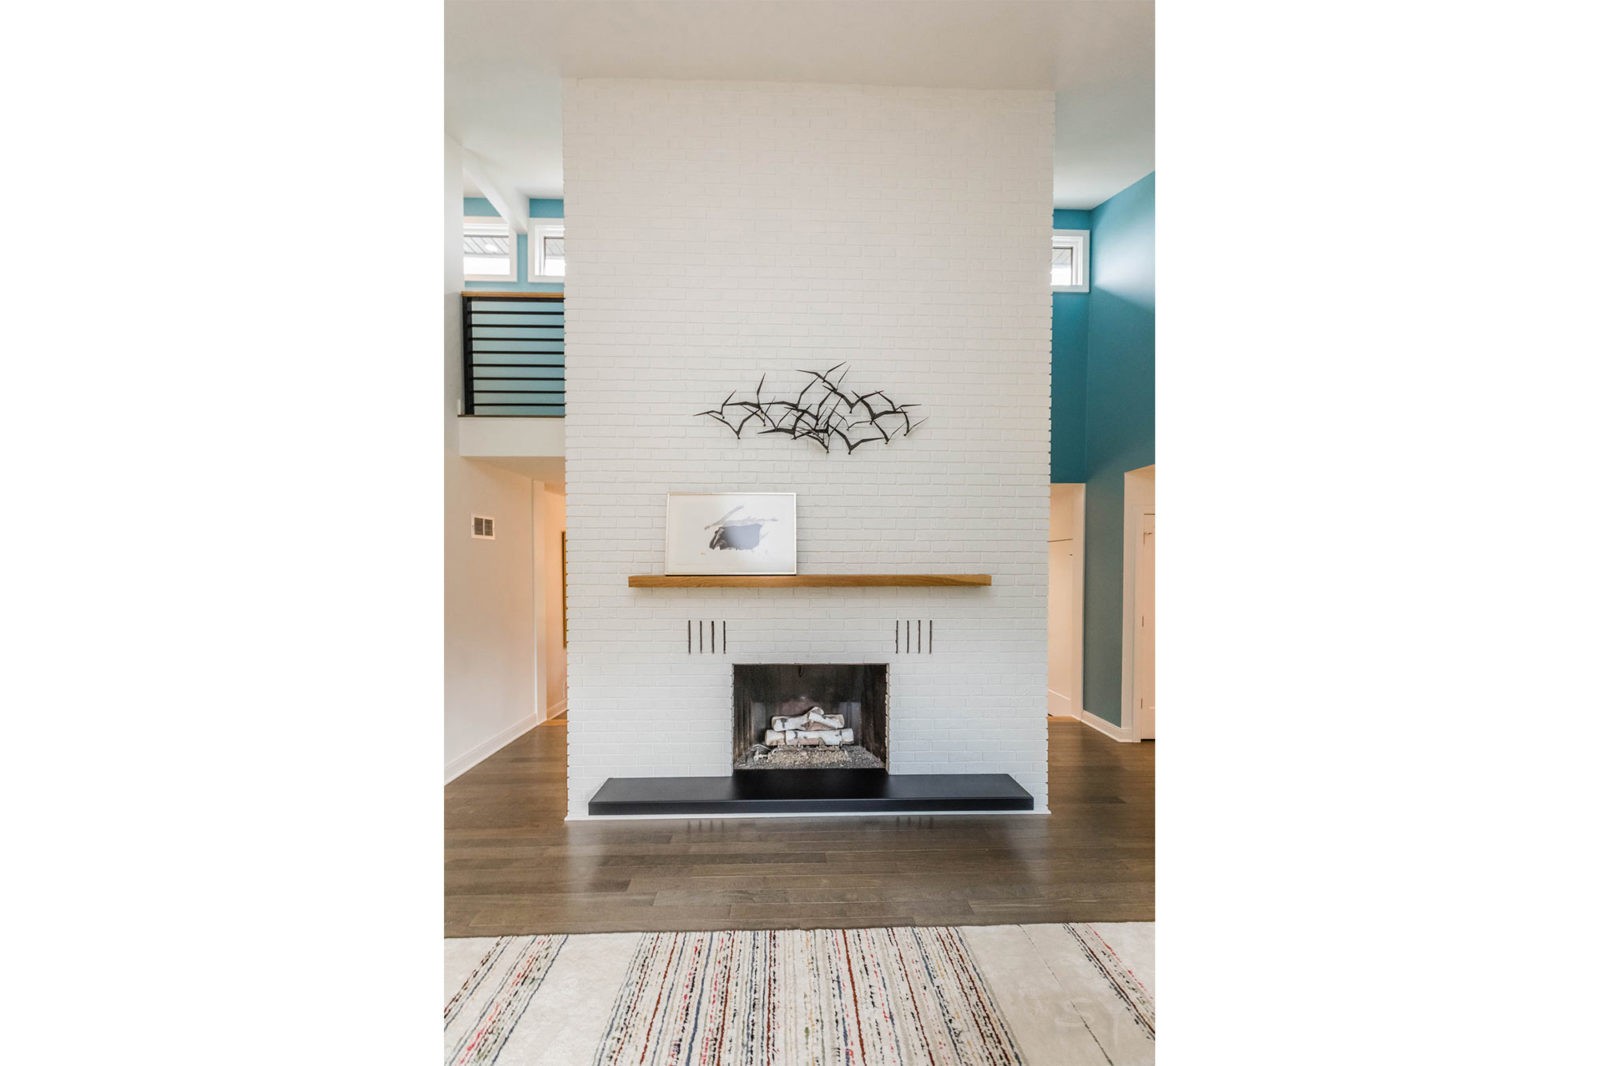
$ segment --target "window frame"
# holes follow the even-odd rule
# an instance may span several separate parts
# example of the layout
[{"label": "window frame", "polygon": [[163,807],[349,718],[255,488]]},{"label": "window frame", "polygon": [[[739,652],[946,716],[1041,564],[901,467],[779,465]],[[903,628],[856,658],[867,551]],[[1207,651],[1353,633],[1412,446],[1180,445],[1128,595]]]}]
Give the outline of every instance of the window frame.
[{"label": "window frame", "polygon": [[565,282],[566,274],[547,274],[545,270],[544,239],[548,236],[559,235],[564,241],[565,233],[564,218],[546,218],[534,220],[530,225],[529,242],[529,281],[552,282]]},{"label": "window frame", "polygon": [[517,235],[506,221],[497,215],[469,216],[463,216],[462,235],[464,241],[472,226],[486,227],[497,224],[509,239],[510,250],[509,273],[503,275],[468,273],[465,269],[466,250],[463,244],[463,281],[516,283],[518,279],[518,246]]},{"label": "window frame", "polygon": [[1090,231],[1081,229],[1057,229],[1052,231],[1051,251],[1053,275],[1053,254],[1058,247],[1069,246],[1074,247],[1074,284],[1065,285],[1051,284],[1051,292],[1085,293],[1089,291],[1089,249]]}]

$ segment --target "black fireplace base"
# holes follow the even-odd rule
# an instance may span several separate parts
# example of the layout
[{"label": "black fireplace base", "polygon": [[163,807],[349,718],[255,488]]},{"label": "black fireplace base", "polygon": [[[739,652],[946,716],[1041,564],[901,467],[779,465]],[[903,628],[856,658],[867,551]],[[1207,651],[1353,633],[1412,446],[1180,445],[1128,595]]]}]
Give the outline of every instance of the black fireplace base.
[{"label": "black fireplace base", "polygon": [[864,813],[1033,811],[1035,799],[1008,774],[950,774],[894,775],[878,769],[817,769],[787,770],[765,769],[737,771],[725,777],[613,778],[607,780],[587,805],[590,816],[643,815]]}]

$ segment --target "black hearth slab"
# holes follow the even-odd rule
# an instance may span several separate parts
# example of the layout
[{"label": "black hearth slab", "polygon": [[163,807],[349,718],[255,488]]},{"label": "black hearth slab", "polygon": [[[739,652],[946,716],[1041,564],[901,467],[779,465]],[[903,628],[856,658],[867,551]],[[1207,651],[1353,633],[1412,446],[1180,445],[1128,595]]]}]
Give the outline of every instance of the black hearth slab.
[{"label": "black hearth slab", "polygon": [[642,815],[851,813],[918,812],[1025,811],[1034,809],[1034,798],[1008,774],[953,774],[893,775],[881,770],[761,770],[738,772],[724,777],[608,778],[588,804],[589,815]]}]

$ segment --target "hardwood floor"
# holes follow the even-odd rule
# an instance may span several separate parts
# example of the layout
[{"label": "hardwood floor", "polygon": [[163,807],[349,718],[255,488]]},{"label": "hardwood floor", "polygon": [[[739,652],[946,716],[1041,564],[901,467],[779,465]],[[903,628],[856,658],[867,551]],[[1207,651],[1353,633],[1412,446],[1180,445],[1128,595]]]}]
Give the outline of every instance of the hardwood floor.
[{"label": "hardwood floor", "polygon": [[562,720],[540,726],[445,786],[445,935],[449,937],[569,932],[1121,921],[1154,920],[1154,743],[1120,744],[1073,720],[1052,720],[1049,729],[1049,815],[896,816],[565,822],[566,725]]}]

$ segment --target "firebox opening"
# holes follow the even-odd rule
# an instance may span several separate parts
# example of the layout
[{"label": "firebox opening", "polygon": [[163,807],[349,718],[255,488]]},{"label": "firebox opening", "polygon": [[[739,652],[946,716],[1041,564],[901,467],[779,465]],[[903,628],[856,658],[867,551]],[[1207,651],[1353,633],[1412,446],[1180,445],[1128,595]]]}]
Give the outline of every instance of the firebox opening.
[{"label": "firebox opening", "polygon": [[787,769],[887,769],[887,664],[734,664],[733,669],[733,769],[738,770]]}]

